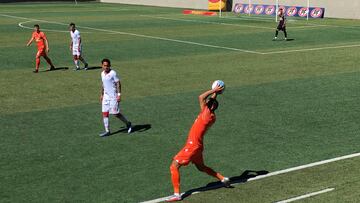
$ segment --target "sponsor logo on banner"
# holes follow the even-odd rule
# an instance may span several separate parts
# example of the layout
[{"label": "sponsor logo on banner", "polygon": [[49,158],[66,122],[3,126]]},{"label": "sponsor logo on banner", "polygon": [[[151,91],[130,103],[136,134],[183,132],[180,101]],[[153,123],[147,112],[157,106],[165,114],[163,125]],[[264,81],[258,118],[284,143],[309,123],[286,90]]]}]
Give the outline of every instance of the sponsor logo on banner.
[{"label": "sponsor logo on banner", "polygon": [[253,5],[246,5],[244,9],[244,11],[247,15],[248,14],[252,13],[254,8]]},{"label": "sponsor logo on banner", "polygon": [[289,7],[287,10],[287,16],[295,16],[297,13],[297,8],[295,7]]},{"label": "sponsor logo on banner", "polygon": [[237,13],[242,13],[244,9],[244,5],[242,4],[236,4],[234,8],[234,12]]},{"label": "sponsor logo on banner", "polygon": [[302,17],[306,17],[307,15],[308,8],[306,7],[304,7],[300,9],[298,13],[299,16]]},{"label": "sponsor logo on banner", "polygon": [[265,9],[265,14],[268,15],[273,15],[275,11],[275,6],[271,5],[269,7],[268,5]]},{"label": "sponsor logo on banner", "polygon": [[255,7],[255,14],[259,15],[263,13],[265,8],[264,7],[263,5],[259,5]]},{"label": "sponsor logo on banner", "polygon": [[[286,6],[282,5],[277,8],[279,9],[281,8],[285,11],[285,15],[288,16],[293,17],[291,16],[298,17],[307,17],[308,13],[310,18],[324,18],[325,8],[313,7],[308,8],[306,7],[290,6]],[[279,13],[278,12],[275,5],[270,5],[250,4],[244,4],[236,3],[234,7],[234,12],[237,13],[251,14],[252,13],[258,15],[276,15]]]},{"label": "sponsor logo on banner", "polygon": [[284,6],[279,6],[278,8],[279,10],[278,11],[281,9],[283,9],[284,12],[286,12],[286,7]]},{"label": "sponsor logo on banner", "polygon": [[311,14],[310,12],[311,17],[316,18],[322,17],[323,14],[323,10],[320,8],[314,8],[311,12]]}]

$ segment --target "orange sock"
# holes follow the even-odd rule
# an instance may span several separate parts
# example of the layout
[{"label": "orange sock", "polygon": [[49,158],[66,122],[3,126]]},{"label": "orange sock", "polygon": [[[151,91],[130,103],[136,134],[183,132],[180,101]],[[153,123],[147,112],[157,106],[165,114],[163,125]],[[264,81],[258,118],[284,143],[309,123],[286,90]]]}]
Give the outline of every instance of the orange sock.
[{"label": "orange sock", "polygon": [[175,166],[172,164],[171,163],[170,170],[171,174],[171,178],[174,190],[174,193],[180,194],[180,178],[179,169]]},{"label": "orange sock", "polygon": [[206,167],[204,168],[204,172],[205,172],[209,175],[214,177],[220,180],[222,180],[224,178],[221,174],[216,172],[212,169],[208,167]]}]

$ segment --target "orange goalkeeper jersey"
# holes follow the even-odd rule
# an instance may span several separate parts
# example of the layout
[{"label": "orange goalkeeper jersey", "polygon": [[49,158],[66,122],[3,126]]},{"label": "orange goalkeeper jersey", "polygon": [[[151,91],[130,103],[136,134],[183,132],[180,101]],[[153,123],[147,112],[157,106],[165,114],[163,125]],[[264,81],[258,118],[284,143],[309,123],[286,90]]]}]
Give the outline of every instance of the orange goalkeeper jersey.
[{"label": "orange goalkeeper jersey", "polygon": [[216,117],[214,113],[210,111],[210,110],[206,105],[204,108],[199,114],[197,118],[194,122],[190,130],[187,141],[186,145],[191,146],[196,148],[199,147],[203,147],[203,138],[206,132],[212,125],[216,120]]},{"label": "orange goalkeeper jersey", "polygon": [[37,46],[39,51],[44,49],[46,48],[45,45],[45,40],[47,39],[45,34],[42,32],[41,31],[39,32],[34,31],[32,35],[32,36],[35,40],[37,42]]}]

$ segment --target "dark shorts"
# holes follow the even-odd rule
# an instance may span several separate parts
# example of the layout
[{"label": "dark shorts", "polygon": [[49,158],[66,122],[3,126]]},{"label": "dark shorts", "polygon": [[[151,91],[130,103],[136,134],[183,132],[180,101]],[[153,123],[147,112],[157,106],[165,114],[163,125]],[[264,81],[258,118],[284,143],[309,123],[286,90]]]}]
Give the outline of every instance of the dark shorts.
[{"label": "dark shorts", "polygon": [[280,30],[285,31],[286,30],[286,26],[284,26],[284,22],[282,22],[280,21],[277,27],[277,30]]}]

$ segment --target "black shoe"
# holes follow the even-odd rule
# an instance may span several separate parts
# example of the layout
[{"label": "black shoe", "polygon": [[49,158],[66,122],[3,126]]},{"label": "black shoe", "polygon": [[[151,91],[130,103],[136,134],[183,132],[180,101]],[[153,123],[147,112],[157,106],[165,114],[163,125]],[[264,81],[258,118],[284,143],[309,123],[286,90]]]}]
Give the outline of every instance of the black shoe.
[{"label": "black shoe", "polygon": [[38,70],[34,70],[33,73],[38,73]]}]

